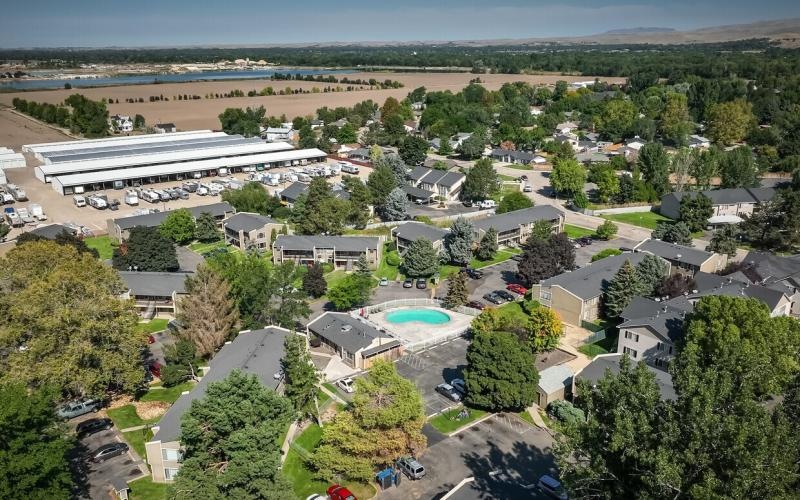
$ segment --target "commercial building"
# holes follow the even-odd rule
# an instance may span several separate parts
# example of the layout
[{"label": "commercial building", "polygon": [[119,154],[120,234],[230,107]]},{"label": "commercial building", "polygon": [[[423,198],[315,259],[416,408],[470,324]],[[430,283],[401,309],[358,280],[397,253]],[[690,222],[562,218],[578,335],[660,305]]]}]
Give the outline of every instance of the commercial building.
[{"label": "commercial building", "polygon": [[376,360],[383,359],[393,361],[402,356],[403,350],[401,342],[382,332],[363,321],[345,313],[327,312],[308,324],[307,328],[310,336],[319,339],[323,345],[333,353],[337,354],[348,366],[364,370],[370,368]]},{"label": "commercial building", "polygon": [[[714,226],[741,222],[743,216],[751,214],[761,204],[771,200],[777,192],[774,188],[732,188],[728,189],[705,190],[700,193],[710,199],[713,211],[712,216],[708,219],[708,224]],[[676,220],[680,218],[680,203],[683,198],[696,196],[697,192],[674,192],[663,196],[661,202],[660,213],[665,216]]]},{"label": "commercial building", "polygon": [[352,270],[360,257],[365,256],[369,267],[373,269],[377,268],[381,257],[381,238],[375,237],[309,235],[279,235],[272,247],[274,264],[278,264],[289,261],[299,265],[311,265],[315,263],[328,263],[338,270]]},{"label": "commercial building", "polygon": [[494,228],[498,234],[497,239],[498,245],[515,246],[524,243],[530,235],[535,223],[542,220],[547,221],[551,224],[553,232],[557,233],[563,231],[565,215],[562,211],[551,205],[542,205],[509,212],[498,215],[493,215],[483,219],[474,220],[473,225],[475,232],[475,242],[479,242],[490,228]]},{"label": "commercial building", "polygon": [[222,224],[226,242],[237,247],[243,251],[252,249],[263,250],[269,249],[271,236],[274,230],[276,235],[282,229],[283,224],[270,218],[256,213],[240,212],[224,220]]},{"label": "commercial building", "polygon": [[211,360],[208,367],[202,369],[202,378],[190,392],[182,394],[173,405],[152,428],[154,435],[145,445],[147,460],[154,482],[162,483],[172,481],[178,472],[182,458],[180,438],[181,430],[181,419],[191,406],[192,402],[205,396],[209,384],[223,380],[234,370],[256,375],[264,386],[277,391],[281,390],[282,378],[276,379],[274,375],[280,372],[284,341],[291,332],[282,328],[272,326],[259,330],[240,332],[234,340],[227,342]]},{"label": "commercial building", "polygon": [[21,153],[17,153],[10,149],[5,147],[0,147],[0,170],[26,167],[26,161],[24,157]]},{"label": "commercial building", "polygon": [[[137,226],[154,227],[159,226],[170,213],[169,211],[163,211],[114,219],[107,219],[107,225],[108,235],[114,240],[118,242],[128,238],[130,229]],[[209,213],[221,224],[223,219],[227,218],[235,213],[235,209],[227,202],[220,202],[207,205],[203,205],[186,208],[192,215],[195,219],[203,213]]]},{"label": "commercial building", "polygon": [[178,311],[178,297],[186,294],[185,282],[187,277],[191,277],[195,273],[175,272],[151,272],[119,271],[120,276],[127,289],[122,298],[134,300],[138,311],[141,316],[148,319],[158,316],[167,316],[174,317]]}]

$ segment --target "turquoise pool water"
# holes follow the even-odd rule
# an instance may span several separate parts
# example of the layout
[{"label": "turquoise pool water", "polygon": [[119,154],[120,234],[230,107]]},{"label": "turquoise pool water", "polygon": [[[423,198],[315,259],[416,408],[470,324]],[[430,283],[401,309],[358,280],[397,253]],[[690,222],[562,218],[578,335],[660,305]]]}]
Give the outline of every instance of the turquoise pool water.
[{"label": "turquoise pool water", "polygon": [[450,316],[443,312],[437,310],[424,308],[416,309],[403,309],[387,313],[386,320],[392,323],[398,323],[419,322],[434,325],[439,325],[444,324],[450,321]]}]

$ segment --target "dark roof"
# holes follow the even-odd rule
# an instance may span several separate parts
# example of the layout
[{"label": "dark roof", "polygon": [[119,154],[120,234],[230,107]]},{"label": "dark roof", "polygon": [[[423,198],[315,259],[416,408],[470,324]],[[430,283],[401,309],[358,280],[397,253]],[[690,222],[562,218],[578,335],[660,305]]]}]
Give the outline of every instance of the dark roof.
[{"label": "dark roof", "polygon": [[625,254],[607,257],[574,271],[564,273],[542,281],[542,286],[559,286],[580,298],[586,300],[600,296],[603,292],[606,286],[613,278],[625,261],[630,261],[634,266],[644,259],[645,254],[639,253],[625,253]]},{"label": "dark roof", "polygon": [[257,375],[263,385],[275,389],[279,382],[272,376],[280,370],[280,360],[283,355],[283,346],[286,336],[291,335],[289,331],[276,327],[268,327],[258,330],[241,332],[234,340],[225,344],[222,348],[211,360],[209,364],[210,369],[193,390],[188,394],[181,395],[178,399],[157,424],[159,429],[150,441],[170,442],[179,439],[181,417],[190,407],[193,400],[203,398],[209,384],[223,380],[234,370],[238,369],[244,372]]},{"label": "dark roof", "polygon": [[447,187],[451,187],[466,178],[465,174],[458,172],[447,172],[436,184]]},{"label": "dark roof", "polygon": [[408,175],[411,180],[415,182],[419,181],[423,177],[432,169],[426,167],[420,166],[415,166],[412,170]]},{"label": "dark roof", "polygon": [[74,229],[60,224],[49,224],[49,225],[38,227],[28,232],[37,236],[49,239],[53,239],[64,231],[66,231],[71,234],[75,234],[78,232]]},{"label": "dark roof", "polygon": [[159,123],[155,125],[155,128],[160,128],[164,129],[169,128],[176,128],[174,123]]},{"label": "dark roof", "polygon": [[268,217],[253,213],[241,212],[230,217],[224,221],[225,227],[237,232],[240,231],[248,232],[262,228],[268,224],[278,224],[278,222]]},{"label": "dark roof", "polygon": [[[623,354],[608,354],[596,356],[591,363],[584,367],[582,371],[575,375],[576,380],[585,380],[594,385],[600,380],[609,372],[613,375],[619,374],[620,370],[620,362],[622,359]],[[645,364],[645,365],[654,375],[662,400],[676,400],[676,395],[671,375],[667,372]]]},{"label": "dark roof", "polygon": [[275,246],[287,250],[309,250],[315,248],[335,248],[339,251],[361,251],[367,249],[374,249],[378,248],[379,242],[379,237],[341,236],[309,235],[279,235],[275,242]]},{"label": "dark roof", "polygon": [[433,242],[443,239],[448,232],[447,230],[433,226],[428,225],[421,222],[408,222],[400,225],[394,229],[394,232],[398,237],[409,241],[413,241],[419,238],[425,238],[432,242]]},{"label": "dark roof", "polygon": [[[758,203],[771,200],[774,196],[776,192],[774,188],[768,187],[764,188],[736,188],[707,190],[700,192],[710,199],[713,205],[744,203]],[[672,197],[679,201],[685,196],[696,196],[697,192],[676,192],[665,195],[664,198]]]},{"label": "dark roof", "polygon": [[540,220],[555,220],[565,215],[562,211],[551,205],[540,205],[538,206],[513,211],[491,216],[473,221],[473,226],[476,230],[480,229],[485,231],[492,227],[499,232],[509,231],[519,227],[520,225],[527,224]]},{"label": "dark roof", "polygon": [[436,194],[427,190],[408,185],[403,185],[402,188],[405,193],[410,196],[417,198],[424,199],[428,199]]},{"label": "dark roof", "polygon": [[400,340],[393,340],[363,351],[362,352],[362,357],[367,358],[387,351],[401,345]]},{"label": "dark roof", "polygon": [[[645,327],[654,332],[658,337],[667,342],[674,343],[683,336],[683,325],[686,312],[683,308],[674,307],[668,303],[656,303],[657,307],[655,311],[650,311],[645,315],[629,319],[618,325],[618,329],[637,327]],[[627,317],[633,314],[632,310],[626,310]],[[633,307],[643,307],[641,305]]]},{"label": "dark roof", "polygon": [[299,196],[304,193],[308,190],[308,185],[300,182],[294,182],[286,188],[280,192],[280,196],[286,199],[291,202],[293,202],[298,199]]},{"label": "dark roof", "polygon": [[418,167],[427,170],[427,171],[417,182],[435,185],[439,183],[448,173],[447,171],[438,170],[434,169],[427,169],[424,167]]},{"label": "dark roof", "polygon": [[174,292],[181,294],[186,293],[185,284],[186,278],[191,276],[195,273],[177,272],[150,272],[120,271],[119,274],[123,282],[130,291],[132,296],[145,296],[170,297]]},{"label": "dark roof", "polygon": [[788,290],[783,291],[778,289],[753,284],[735,279],[731,276],[721,276],[714,274],[699,272],[694,277],[696,285],[695,287],[698,292],[689,294],[689,299],[712,295],[722,295],[738,297],[745,297],[757,299],[767,305],[771,311],[776,308]]},{"label": "dark roof", "polygon": [[532,153],[525,151],[508,150],[500,148],[492,149],[492,157],[502,157],[509,156],[512,158],[523,161],[532,161],[536,155]]},{"label": "dark roof", "polygon": [[[123,230],[129,229],[137,226],[156,227],[172,212],[168,211],[163,211],[148,214],[115,219],[115,224]],[[205,205],[186,208],[195,218],[199,217],[202,213],[207,212],[216,218],[224,217],[227,214],[235,212],[234,208],[227,202],[221,202]]]},{"label": "dark roof", "polygon": [[690,265],[699,266],[706,262],[709,258],[713,257],[714,253],[694,248],[670,243],[655,239],[647,239],[635,247],[635,252],[644,252],[659,256],[667,260],[690,264]]},{"label": "dark roof", "polygon": [[749,252],[742,261],[746,266],[743,270],[744,274],[748,276],[752,282],[764,282],[769,283],[783,280],[792,277],[796,277],[800,272],[800,255],[790,256],[780,256],[768,253],[756,252]]},{"label": "dark roof", "polygon": [[350,352],[354,353],[371,345],[374,339],[383,338],[394,340],[390,336],[379,331],[370,325],[355,318],[345,313],[339,313],[327,312],[307,325],[309,330],[320,337],[324,338]]}]

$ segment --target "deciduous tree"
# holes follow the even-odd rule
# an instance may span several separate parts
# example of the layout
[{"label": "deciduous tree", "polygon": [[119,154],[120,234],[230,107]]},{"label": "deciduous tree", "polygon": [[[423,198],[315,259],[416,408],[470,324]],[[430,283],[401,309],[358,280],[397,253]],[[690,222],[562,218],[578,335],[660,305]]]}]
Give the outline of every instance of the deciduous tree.
[{"label": "deciduous tree", "polygon": [[315,298],[320,297],[326,293],[327,289],[327,283],[324,277],[323,269],[321,265],[316,263],[309,267],[305,275],[303,276],[302,285],[303,290],[311,296]]},{"label": "deciduous tree", "polygon": [[203,212],[198,217],[196,221],[196,226],[195,235],[198,241],[206,243],[218,241],[221,239],[221,234],[217,227],[216,221],[212,215],[208,212]]},{"label": "deciduous tree", "polygon": [[670,243],[686,246],[693,246],[691,234],[691,231],[686,223],[682,222],[670,223],[672,222],[658,222],[651,235],[652,238],[661,240]]},{"label": "deciduous tree", "polygon": [[713,234],[709,244],[705,250],[721,254],[725,254],[729,257],[733,257],[737,254],[739,229],[736,225],[730,224],[716,230]]},{"label": "deciduous tree", "polygon": [[612,239],[616,235],[618,230],[618,226],[611,221],[606,219],[601,225],[597,227],[595,233],[600,239],[607,240]]},{"label": "deciduous tree", "polygon": [[483,158],[475,162],[474,166],[468,170],[466,176],[461,195],[462,199],[475,201],[488,199],[498,190],[499,180],[497,174],[492,165],[492,160],[488,158]]},{"label": "deciduous tree", "polygon": [[169,213],[159,226],[159,231],[161,235],[168,238],[179,245],[184,245],[190,243],[195,237],[196,228],[194,218],[190,212],[186,209],[178,209]]},{"label": "deciduous tree", "polygon": [[523,193],[518,191],[514,191],[504,196],[501,200],[495,212],[499,214],[532,207],[534,206],[534,201]]},{"label": "deciduous tree", "polygon": [[228,202],[235,208],[237,212],[245,212],[258,213],[262,215],[271,215],[281,204],[279,199],[269,194],[262,184],[255,182],[248,182],[240,189],[233,189],[225,190],[222,194],[222,200]]},{"label": "deciduous tree", "polygon": [[545,307],[536,307],[531,310],[525,328],[526,335],[524,339],[534,353],[554,350],[558,346],[559,340],[563,335],[564,331],[564,327],[562,322],[558,315],[553,309]]},{"label": "deciduous tree", "polygon": [[569,196],[573,196],[577,193],[582,192],[587,179],[587,174],[586,170],[581,164],[574,160],[559,160],[554,162],[553,169],[551,173],[550,180],[551,185],[556,192]]},{"label": "deciduous tree", "polygon": [[752,105],[743,99],[739,99],[731,101],[725,102],[712,105],[708,112],[708,134],[713,142],[723,145],[728,145],[742,141],[747,134],[750,128],[755,122],[755,118],[752,111]]},{"label": "deciduous tree", "polygon": [[372,196],[372,200],[376,207],[384,206],[389,195],[398,184],[393,172],[387,165],[382,165],[374,168],[370,174],[366,184]]},{"label": "deciduous tree", "polygon": [[677,146],[685,146],[687,138],[692,129],[688,108],[688,102],[685,94],[672,92],[667,94],[664,110],[661,117],[660,129],[662,136]]},{"label": "deciduous tree", "polygon": [[743,146],[723,154],[720,159],[718,167],[721,180],[721,188],[742,188],[757,187],[759,184],[759,170],[753,158],[752,151],[747,147]]},{"label": "deciduous tree", "polygon": [[429,147],[429,145],[427,141],[421,137],[410,135],[404,138],[398,149],[399,156],[405,164],[412,165],[420,165],[425,161]]},{"label": "deciduous tree", "polygon": [[135,226],[129,230],[129,237],[120,244],[114,251],[112,262],[115,269],[154,272],[177,271],[179,267],[175,245],[170,239],[162,235],[156,227]]},{"label": "deciduous tree", "polygon": [[670,161],[663,147],[660,143],[648,143],[641,147],[637,160],[637,164],[642,174],[644,181],[653,188],[658,196],[660,196],[669,191],[669,169]]},{"label": "deciduous tree", "polygon": [[337,310],[342,311],[365,305],[370,296],[371,282],[366,280],[359,276],[352,274],[349,275],[339,283],[328,291],[328,297]]}]

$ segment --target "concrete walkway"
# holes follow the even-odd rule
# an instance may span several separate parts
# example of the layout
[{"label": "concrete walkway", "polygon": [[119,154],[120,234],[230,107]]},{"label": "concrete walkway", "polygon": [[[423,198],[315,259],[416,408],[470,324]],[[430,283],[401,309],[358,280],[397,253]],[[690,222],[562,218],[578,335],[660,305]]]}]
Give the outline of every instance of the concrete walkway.
[{"label": "concrete walkway", "polygon": [[348,404],[347,401],[346,401],[337,394],[333,392],[328,389],[323,385],[320,384],[318,387],[322,392],[326,394],[334,400],[342,404]]},{"label": "concrete walkway", "polygon": [[539,413],[539,408],[537,405],[533,405],[526,410],[533,420],[535,425],[541,428],[545,429],[549,429]]}]

